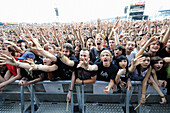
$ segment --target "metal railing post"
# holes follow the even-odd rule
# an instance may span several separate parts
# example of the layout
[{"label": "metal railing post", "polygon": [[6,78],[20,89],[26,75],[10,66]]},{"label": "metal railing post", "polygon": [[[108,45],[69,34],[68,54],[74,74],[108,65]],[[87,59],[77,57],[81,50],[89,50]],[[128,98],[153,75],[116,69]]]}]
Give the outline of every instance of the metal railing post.
[{"label": "metal railing post", "polygon": [[22,86],[20,86],[21,94],[21,113],[24,113],[24,105],[25,107],[24,102],[24,87]]},{"label": "metal railing post", "polygon": [[85,111],[84,106],[84,84],[80,85],[82,86],[82,113],[86,112]]},{"label": "metal railing post", "polygon": [[31,95],[31,113],[34,113],[34,93],[33,84],[30,84],[31,93],[30,91]]},{"label": "metal railing post", "polygon": [[72,90],[71,101],[71,113],[74,113],[74,99],[73,92]]}]

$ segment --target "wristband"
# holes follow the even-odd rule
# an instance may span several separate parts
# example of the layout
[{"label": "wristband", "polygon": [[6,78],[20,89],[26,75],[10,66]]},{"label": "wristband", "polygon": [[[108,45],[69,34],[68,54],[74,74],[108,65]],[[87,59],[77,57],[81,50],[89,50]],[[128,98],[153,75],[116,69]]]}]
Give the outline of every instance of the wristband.
[{"label": "wristband", "polygon": [[74,90],[69,89],[70,93],[71,92]]},{"label": "wristband", "polygon": [[15,66],[20,67],[18,66],[22,63],[20,62],[15,65]]},{"label": "wristband", "polygon": [[59,58],[61,58],[65,55],[63,53]]},{"label": "wristband", "polygon": [[142,48],[141,49],[145,51],[146,51],[146,49]]},{"label": "wristband", "polygon": [[84,80],[82,80],[82,85],[84,85]]},{"label": "wristband", "polygon": [[39,66],[37,66],[36,70],[39,70]]}]

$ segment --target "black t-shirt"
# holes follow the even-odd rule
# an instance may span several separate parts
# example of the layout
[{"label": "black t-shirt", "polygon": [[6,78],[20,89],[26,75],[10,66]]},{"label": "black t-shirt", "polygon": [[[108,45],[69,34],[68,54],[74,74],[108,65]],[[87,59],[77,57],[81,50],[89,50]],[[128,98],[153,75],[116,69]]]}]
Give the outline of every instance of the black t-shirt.
[{"label": "black t-shirt", "polygon": [[[73,67],[75,71],[75,75],[77,79],[78,78],[81,80],[87,80],[92,78],[90,77],[95,77],[93,76],[97,75],[97,71],[93,71],[85,70],[86,69],[79,67],[78,69],[77,66],[79,63],[79,61],[77,60],[74,61],[74,66]],[[93,63],[91,62],[88,63],[91,65],[93,65]]]},{"label": "black t-shirt", "polygon": [[[73,67],[72,67],[65,64],[60,60],[61,59],[56,56],[57,57],[57,61],[56,64],[58,67],[58,72],[57,70],[58,76],[56,76],[61,78],[61,80],[71,80],[72,73],[75,69],[74,65]],[[71,58],[69,59],[75,61],[73,60],[77,61],[73,58]]]},{"label": "black t-shirt", "polygon": [[103,50],[109,50],[107,48],[103,48],[101,51],[97,51],[96,48],[92,48],[90,51],[90,60],[95,63],[96,62],[100,62],[100,55]]},{"label": "black t-shirt", "polygon": [[157,79],[160,80],[166,80],[167,82],[167,71],[164,69],[163,69],[159,71],[157,73],[156,71]]},{"label": "black t-shirt", "polygon": [[98,67],[97,76],[97,80],[108,81],[110,81],[110,79],[115,80],[116,74],[117,76],[118,69],[117,65],[116,65],[112,63],[111,63],[110,67],[104,67],[102,62],[100,62],[96,64]]},{"label": "black t-shirt", "polygon": [[51,72],[43,72],[42,75],[43,78],[41,79],[46,80],[51,80],[52,81],[61,80],[61,78],[58,73],[58,70]]},{"label": "black t-shirt", "polygon": [[79,78],[81,80],[87,80],[92,78],[90,77],[93,77],[98,74],[97,73],[96,71],[92,71],[84,70],[86,69],[79,67],[81,68],[77,68],[75,72],[76,79],[77,78]]},{"label": "black t-shirt", "polygon": [[[32,80],[38,78],[40,78],[38,77],[42,75],[40,74],[44,72],[39,70],[35,70],[29,71],[28,69],[20,68],[20,72],[22,77],[25,77],[29,79],[27,80]],[[42,76],[42,78],[43,78],[43,77]]]},{"label": "black t-shirt", "polygon": [[156,55],[156,56],[160,56],[162,58],[166,57],[170,57],[170,52],[169,54],[166,50],[166,48],[162,48],[164,49],[158,51]]}]

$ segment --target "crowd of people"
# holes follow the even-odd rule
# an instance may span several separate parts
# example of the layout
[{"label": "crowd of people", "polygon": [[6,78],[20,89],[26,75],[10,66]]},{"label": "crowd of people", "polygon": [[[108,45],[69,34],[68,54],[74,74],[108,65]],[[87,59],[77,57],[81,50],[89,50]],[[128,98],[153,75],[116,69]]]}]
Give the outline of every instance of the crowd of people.
[{"label": "crowd of people", "polygon": [[169,93],[169,85],[168,78],[170,78],[170,69],[169,65],[170,61],[170,20],[165,19],[161,21],[142,20],[138,21],[123,21],[118,17],[116,17],[114,22],[110,21],[102,21],[98,18],[97,22],[93,22],[66,24],[51,25],[53,24],[44,25],[11,26],[1,28],[0,31],[0,88],[1,92],[6,85],[10,84],[16,80],[20,80],[19,85],[27,86],[28,85],[39,81],[48,80],[54,81],[61,80],[71,80],[71,84],[67,96],[67,100],[70,100],[73,89],[75,83],[84,84],[94,83],[98,80],[102,81],[106,81],[109,83],[103,93],[108,94],[113,87],[113,92],[124,87],[130,90],[132,86],[131,81],[142,81],[142,91],[141,104],[145,103],[146,98],[145,96],[148,84],[152,85],[153,87],[161,97],[161,104],[167,103],[165,96],[160,89],[160,87],[167,88]]}]

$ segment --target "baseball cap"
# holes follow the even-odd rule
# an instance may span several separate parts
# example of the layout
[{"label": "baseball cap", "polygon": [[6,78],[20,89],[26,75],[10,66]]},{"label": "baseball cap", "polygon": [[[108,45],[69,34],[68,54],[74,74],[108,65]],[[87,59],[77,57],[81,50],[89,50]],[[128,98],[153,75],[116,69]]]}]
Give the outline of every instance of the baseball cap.
[{"label": "baseball cap", "polygon": [[35,59],[35,55],[31,52],[28,52],[24,53],[20,58],[19,56],[18,60],[23,60],[29,58]]},{"label": "baseball cap", "polygon": [[20,39],[16,42],[18,43],[25,42],[23,39]]}]

